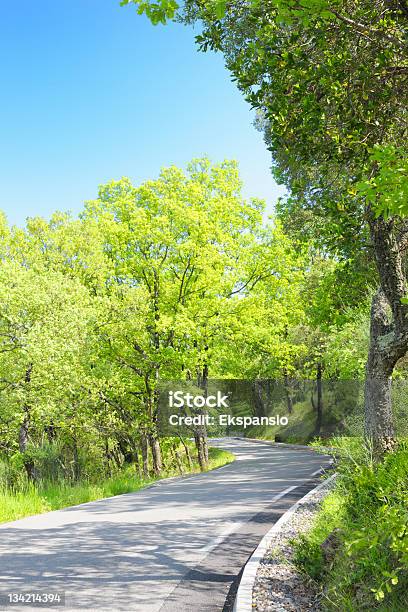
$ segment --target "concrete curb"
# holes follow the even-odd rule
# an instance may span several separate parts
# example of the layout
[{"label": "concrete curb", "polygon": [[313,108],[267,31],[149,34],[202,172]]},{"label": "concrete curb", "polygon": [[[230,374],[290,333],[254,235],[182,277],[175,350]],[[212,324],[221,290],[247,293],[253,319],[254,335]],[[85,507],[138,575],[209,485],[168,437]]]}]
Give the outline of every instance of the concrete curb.
[{"label": "concrete curb", "polygon": [[260,542],[258,546],[246,564],[239,585],[234,605],[233,612],[253,612],[252,599],[252,594],[258,568],[268,549],[273,536],[280,531],[284,524],[288,522],[294,512],[302,505],[316,492],[324,488],[337,477],[337,472],[322,482],[310,491],[286,511],[265,535]]}]

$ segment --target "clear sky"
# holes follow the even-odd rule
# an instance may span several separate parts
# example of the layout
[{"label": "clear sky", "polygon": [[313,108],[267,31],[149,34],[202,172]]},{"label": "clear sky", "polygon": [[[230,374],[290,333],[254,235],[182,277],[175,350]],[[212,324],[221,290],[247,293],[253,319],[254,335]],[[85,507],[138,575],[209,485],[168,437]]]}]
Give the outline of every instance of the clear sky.
[{"label": "clear sky", "polygon": [[156,176],[162,166],[173,164],[184,166],[192,158],[207,154],[214,162],[229,158],[238,159],[245,186],[244,195],[267,199],[269,211],[283,190],[274,184],[270,171],[271,161],[260,134],[253,126],[253,113],[231,81],[221,56],[196,52],[193,29],[175,25],[154,27],[132,7],[119,7],[119,0],[20,0],[3,4],[0,41],[1,71],[0,119],[1,123],[0,149],[1,209],[5,211],[10,222],[22,224],[27,216],[40,215],[47,216],[55,210],[80,211],[83,201],[96,196],[98,184],[127,175],[137,183]]}]

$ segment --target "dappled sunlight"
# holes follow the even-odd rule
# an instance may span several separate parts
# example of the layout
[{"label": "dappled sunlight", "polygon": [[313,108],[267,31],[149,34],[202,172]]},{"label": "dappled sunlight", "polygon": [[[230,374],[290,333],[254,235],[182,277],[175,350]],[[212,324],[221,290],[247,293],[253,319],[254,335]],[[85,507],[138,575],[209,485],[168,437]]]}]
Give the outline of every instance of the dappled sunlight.
[{"label": "dappled sunlight", "polygon": [[[68,607],[79,609],[91,606],[100,609],[111,608],[112,601],[116,610],[128,610],[129,601],[134,602],[133,610],[143,612],[158,610],[172,591],[175,602],[178,597],[188,598],[189,583],[199,584],[199,590],[214,589],[214,583],[220,585],[219,597],[225,597],[235,578],[261,536],[297,495],[291,494],[275,503],[272,499],[290,486],[299,485],[310,477],[320,467],[328,465],[328,458],[311,452],[279,448],[237,440],[226,440],[213,443],[234,452],[238,460],[223,469],[190,477],[160,482],[143,490],[25,519],[0,526],[0,585],[3,592],[16,588],[41,590],[66,590]],[[217,550],[223,560],[218,568]]]}]

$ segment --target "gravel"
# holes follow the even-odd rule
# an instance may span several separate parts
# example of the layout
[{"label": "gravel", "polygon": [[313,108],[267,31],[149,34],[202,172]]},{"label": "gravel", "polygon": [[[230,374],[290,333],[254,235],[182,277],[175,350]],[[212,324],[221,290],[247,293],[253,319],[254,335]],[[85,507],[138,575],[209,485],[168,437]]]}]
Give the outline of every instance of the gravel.
[{"label": "gravel", "polygon": [[299,572],[292,562],[293,550],[289,540],[295,539],[299,534],[307,532],[312,526],[313,520],[320,507],[322,501],[334,485],[334,481],[332,479],[328,484],[317,491],[310,494],[305,501],[298,506],[289,519],[271,539],[268,550],[259,566],[253,590],[253,610],[257,612],[300,612],[311,611],[316,612],[320,610],[318,591],[312,581],[307,579],[305,575]]}]

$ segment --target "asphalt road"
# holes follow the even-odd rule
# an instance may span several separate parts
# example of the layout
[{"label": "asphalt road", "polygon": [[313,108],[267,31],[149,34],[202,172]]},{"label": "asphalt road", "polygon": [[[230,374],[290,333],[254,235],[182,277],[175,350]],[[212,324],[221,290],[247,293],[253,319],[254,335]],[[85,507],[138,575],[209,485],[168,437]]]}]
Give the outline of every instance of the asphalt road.
[{"label": "asphalt road", "polygon": [[306,450],[297,450],[226,438],[213,443],[236,454],[234,463],[209,473],[181,479],[160,482],[145,490],[24,519],[0,526],[0,610],[35,610],[37,605],[8,605],[8,593],[65,593],[65,606],[47,608],[54,610],[93,610],[139,612],[226,612],[231,610],[240,571],[263,535],[286,509],[316,484],[316,471],[328,465],[330,459]]}]

